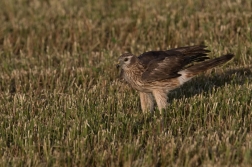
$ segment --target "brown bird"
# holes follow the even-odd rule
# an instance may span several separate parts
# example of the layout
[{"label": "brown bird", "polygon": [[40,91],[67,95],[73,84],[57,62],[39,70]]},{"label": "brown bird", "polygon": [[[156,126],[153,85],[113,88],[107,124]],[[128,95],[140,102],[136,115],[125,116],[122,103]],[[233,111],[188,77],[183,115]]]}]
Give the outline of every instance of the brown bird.
[{"label": "brown bird", "polygon": [[167,97],[168,92],[182,85],[191,79],[198,74],[214,67],[225,63],[233,58],[234,54],[227,54],[217,58],[208,60],[206,60],[210,58],[206,55],[211,51],[204,49],[207,47],[203,45],[198,45],[196,46],[181,47],[164,51],[152,51],[146,52],[138,56],[138,57],[130,53],[122,54],[119,58],[119,64],[116,66],[121,69],[121,78],[125,80],[127,83],[140,92],[141,109],[144,111],[153,111],[154,107],[154,99],[155,99],[159,110],[165,109],[168,106]]}]

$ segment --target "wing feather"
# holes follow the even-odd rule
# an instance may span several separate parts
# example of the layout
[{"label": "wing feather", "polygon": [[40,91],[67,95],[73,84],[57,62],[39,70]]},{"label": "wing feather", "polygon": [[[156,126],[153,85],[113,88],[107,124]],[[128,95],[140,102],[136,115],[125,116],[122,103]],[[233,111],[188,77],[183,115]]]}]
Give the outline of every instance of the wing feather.
[{"label": "wing feather", "polygon": [[165,51],[156,51],[146,52],[141,55],[138,57],[145,70],[142,75],[142,79],[148,82],[178,77],[182,74],[177,73],[194,62],[199,62],[208,59],[207,54],[209,51],[204,48],[207,46],[202,45],[198,45],[196,46],[182,47],[169,50]]},{"label": "wing feather", "polygon": [[145,71],[142,75],[142,79],[146,81],[154,81],[172,78],[180,76],[178,73],[182,67],[182,62],[181,64],[182,59],[181,56],[170,56],[168,57],[159,59],[155,59],[150,62],[147,67]]}]

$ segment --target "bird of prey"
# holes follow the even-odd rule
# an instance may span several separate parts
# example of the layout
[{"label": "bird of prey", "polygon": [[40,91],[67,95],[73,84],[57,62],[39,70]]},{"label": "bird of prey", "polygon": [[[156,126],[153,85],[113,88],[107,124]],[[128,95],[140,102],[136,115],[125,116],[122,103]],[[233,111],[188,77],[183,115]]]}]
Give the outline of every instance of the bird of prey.
[{"label": "bird of prey", "polygon": [[154,98],[156,102],[159,110],[165,109],[168,106],[167,97],[168,92],[182,85],[191,79],[198,74],[214,67],[225,63],[233,58],[234,54],[227,54],[210,60],[207,54],[211,51],[204,49],[207,47],[203,45],[194,46],[181,47],[164,51],[152,51],[146,52],[138,56],[138,57],[130,53],[125,53],[120,56],[118,60],[119,60],[117,67],[121,69],[121,78],[127,82],[133,88],[139,91],[140,93],[141,108],[144,112],[149,111],[153,111],[154,107]]}]

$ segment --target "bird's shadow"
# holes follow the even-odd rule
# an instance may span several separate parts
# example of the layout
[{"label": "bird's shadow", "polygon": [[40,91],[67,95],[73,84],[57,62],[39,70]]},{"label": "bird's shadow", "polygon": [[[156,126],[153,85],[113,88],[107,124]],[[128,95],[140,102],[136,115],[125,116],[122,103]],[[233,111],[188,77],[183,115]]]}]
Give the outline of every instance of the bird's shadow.
[{"label": "bird's shadow", "polygon": [[179,88],[176,89],[172,91],[168,94],[168,102],[171,103],[174,99],[189,98],[201,93],[206,93],[216,88],[221,87],[227,84],[244,85],[248,80],[252,80],[252,72],[250,67],[247,68],[242,68],[223,71],[222,73],[213,73],[213,75],[209,76],[199,75],[201,76],[196,77]]}]

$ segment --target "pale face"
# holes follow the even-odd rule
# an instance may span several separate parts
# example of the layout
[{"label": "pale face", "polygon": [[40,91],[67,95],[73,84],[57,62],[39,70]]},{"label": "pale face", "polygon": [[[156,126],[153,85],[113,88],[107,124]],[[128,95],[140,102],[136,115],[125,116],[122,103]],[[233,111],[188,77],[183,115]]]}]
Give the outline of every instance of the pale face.
[{"label": "pale face", "polygon": [[134,57],[135,59],[134,55],[127,53],[125,54],[124,54],[118,58],[118,63],[117,67],[119,68],[119,67],[124,70],[128,69],[129,67],[130,69],[131,64],[134,63]]}]

